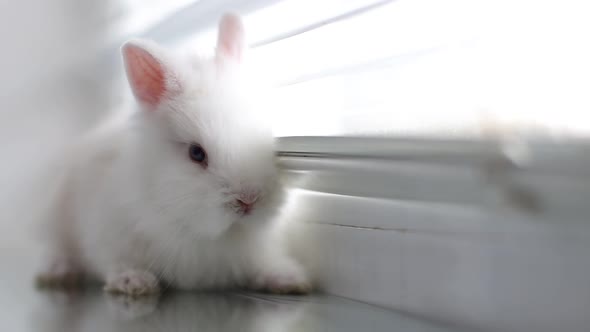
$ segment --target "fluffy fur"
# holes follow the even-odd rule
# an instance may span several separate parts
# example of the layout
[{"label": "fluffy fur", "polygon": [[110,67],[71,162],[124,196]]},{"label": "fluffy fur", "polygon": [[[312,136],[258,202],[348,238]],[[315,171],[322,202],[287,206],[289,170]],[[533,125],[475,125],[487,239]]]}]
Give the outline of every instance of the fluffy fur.
[{"label": "fluffy fur", "polygon": [[[203,289],[239,287],[285,293],[301,293],[310,290],[308,278],[300,265],[288,256],[282,242],[278,225],[273,220],[282,204],[284,194],[277,173],[271,130],[257,114],[239,71],[244,42],[241,23],[237,17],[227,14],[221,21],[216,55],[212,58],[178,57],[147,41],[132,41],[123,46],[122,50],[130,85],[139,105],[139,111],[121,124],[98,130],[73,148],[59,196],[51,220],[52,249],[48,267],[38,278],[42,284],[60,284],[78,281],[84,276],[103,281],[106,290],[131,294],[156,293],[163,284],[179,289]],[[190,160],[188,150],[192,143],[198,143],[206,150],[208,158],[207,168]],[[236,201],[246,194],[258,197],[250,213],[242,214]]]}]

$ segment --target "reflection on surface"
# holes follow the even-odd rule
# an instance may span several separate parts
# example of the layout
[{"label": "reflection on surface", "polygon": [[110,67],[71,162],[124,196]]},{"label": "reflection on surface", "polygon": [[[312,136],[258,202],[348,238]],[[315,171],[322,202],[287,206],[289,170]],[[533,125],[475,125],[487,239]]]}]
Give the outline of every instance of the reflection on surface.
[{"label": "reflection on surface", "polygon": [[31,330],[56,332],[91,331],[242,331],[272,331],[283,332],[292,331],[301,313],[302,303],[285,303],[259,300],[238,294],[215,294],[173,293],[164,295],[160,298],[134,298],[108,295],[97,291],[89,293],[44,293],[45,300],[31,321],[35,326]]},{"label": "reflection on surface", "polygon": [[78,293],[40,292],[42,299],[30,320],[32,325],[29,331],[66,332],[107,332],[164,331],[168,332],[193,331],[205,332],[209,331],[224,332],[293,332],[297,331],[348,332],[356,331],[369,332],[390,332],[394,331],[415,332],[438,332],[459,331],[401,314],[397,312],[340,298],[320,295],[295,297],[240,293],[169,293],[159,298],[142,298],[134,299],[127,297],[113,296],[97,291]]}]

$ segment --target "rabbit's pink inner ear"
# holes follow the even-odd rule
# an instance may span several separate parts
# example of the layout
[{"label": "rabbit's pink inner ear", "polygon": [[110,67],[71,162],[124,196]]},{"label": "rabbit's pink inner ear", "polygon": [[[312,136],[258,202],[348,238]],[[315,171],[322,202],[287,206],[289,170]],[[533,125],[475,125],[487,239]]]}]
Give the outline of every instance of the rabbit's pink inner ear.
[{"label": "rabbit's pink inner ear", "polygon": [[158,105],[166,92],[166,81],[164,69],[159,61],[146,50],[136,45],[128,44],[123,47],[125,67],[129,83],[134,95],[141,102],[153,106]]},{"label": "rabbit's pink inner ear", "polygon": [[242,58],[245,45],[245,35],[242,21],[241,21],[240,17],[234,14],[225,14],[222,18],[219,24],[219,29],[216,52],[218,56],[222,56],[233,60],[239,62]]}]

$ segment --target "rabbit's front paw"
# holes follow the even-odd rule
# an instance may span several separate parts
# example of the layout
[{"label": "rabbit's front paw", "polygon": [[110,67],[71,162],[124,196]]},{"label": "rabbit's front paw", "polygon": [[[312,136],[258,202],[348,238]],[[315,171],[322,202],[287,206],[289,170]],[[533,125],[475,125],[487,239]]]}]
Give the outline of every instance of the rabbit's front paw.
[{"label": "rabbit's front paw", "polygon": [[107,279],[107,282],[104,288],[107,292],[118,294],[124,294],[134,296],[153,295],[159,293],[160,289],[158,279],[151,273],[146,271],[132,270],[126,270]]},{"label": "rabbit's front paw", "polygon": [[260,273],[256,279],[254,288],[259,291],[267,292],[277,294],[305,295],[312,291],[312,284],[301,267],[295,264],[288,267],[282,266]]}]

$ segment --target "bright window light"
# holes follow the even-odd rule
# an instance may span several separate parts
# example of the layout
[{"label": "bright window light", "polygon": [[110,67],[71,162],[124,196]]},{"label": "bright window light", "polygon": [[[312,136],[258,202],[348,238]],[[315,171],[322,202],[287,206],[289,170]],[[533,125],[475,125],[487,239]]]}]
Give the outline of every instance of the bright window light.
[{"label": "bright window light", "polygon": [[[590,133],[590,60],[590,3],[583,1],[559,1],[507,0],[485,1],[461,0],[396,0],[343,20],[339,20],[293,36],[288,33],[380,1],[316,1],[286,0],[248,15],[245,20],[252,44],[260,46],[252,50],[249,60],[254,71],[279,87],[280,107],[269,112],[274,122],[276,136],[373,134],[384,135],[432,135],[480,137],[494,131],[561,136],[567,135],[586,136]],[[201,49],[213,49],[215,33],[213,28],[178,44]],[[261,43],[282,35],[289,36],[271,43]]]},{"label": "bright window light", "polygon": [[127,36],[135,34],[155,24],[184,7],[190,4],[196,3],[201,0],[121,0],[121,9],[119,19],[116,19],[111,29],[116,36]]}]

